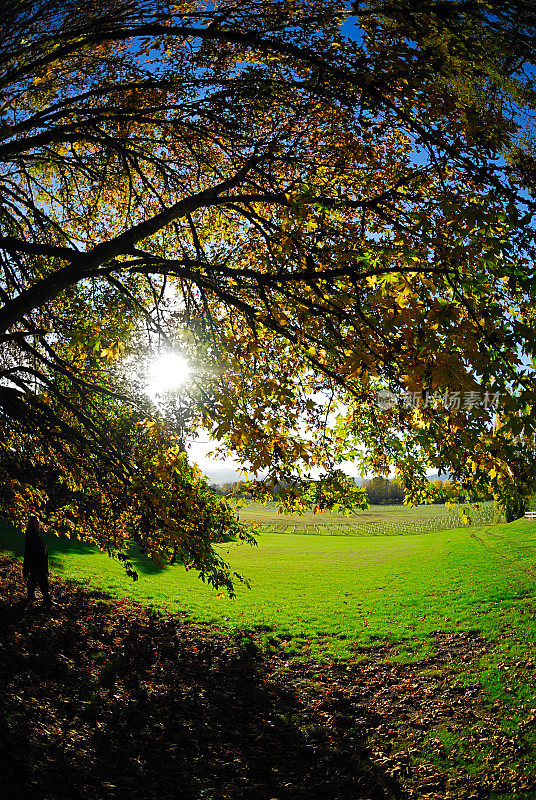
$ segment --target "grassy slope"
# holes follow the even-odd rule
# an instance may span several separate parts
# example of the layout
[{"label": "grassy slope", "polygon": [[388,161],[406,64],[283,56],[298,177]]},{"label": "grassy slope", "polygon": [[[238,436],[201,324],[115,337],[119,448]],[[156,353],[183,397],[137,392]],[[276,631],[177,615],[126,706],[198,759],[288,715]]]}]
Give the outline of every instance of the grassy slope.
[{"label": "grassy slope", "polygon": [[396,646],[381,645],[368,651],[365,660],[327,663],[259,652],[249,637],[225,635],[216,628],[182,623],[176,616],[157,617],[123,601],[112,601],[64,582],[54,581],[58,605],[49,613],[24,607],[19,564],[0,556],[0,782],[5,800],[121,800],[194,800],[310,800],[317,797],[332,800],[469,800],[511,800],[535,798],[536,772],[534,737],[526,725],[509,732],[503,728],[512,715],[499,704],[490,702],[478,684],[459,685],[460,669],[466,674],[490,652],[490,644],[474,633],[437,634],[432,637],[436,654],[422,663],[391,663],[390,655]]},{"label": "grassy slope", "polygon": [[[234,601],[202,584],[195,576],[179,567],[158,570],[143,559],[138,559],[139,581],[133,584],[123,573],[121,566],[104,554],[65,540],[48,539],[54,568],[59,574],[166,611],[185,612],[195,619],[248,629],[266,625],[266,634],[290,650],[349,656],[357,645],[367,645],[376,637],[405,642],[410,649],[432,631],[477,629],[493,639],[505,624],[524,629],[528,637],[535,633],[531,619],[533,597],[536,590],[536,524],[521,521],[508,525],[452,530],[441,533],[391,537],[320,537],[266,533],[260,535],[258,548],[231,544],[220,547],[231,566],[251,580],[252,590],[240,587]],[[2,549],[20,551],[22,536],[4,531]]]},{"label": "grassy slope", "polygon": [[[227,627],[245,629],[273,655],[273,666],[296,678],[294,689],[300,693],[312,690],[315,708],[321,686],[339,696],[349,679],[346,670],[354,670],[356,687],[361,685],[363,671],[371,670],[371,708],[382,716],[372,747],[375,763],[385,765],[393,759],[393,776],[405,775],[406,761],[421,782],[412,797],[463,798],[536,798],[534,769],[536,742],[536,525],[522,520],[512,524],[401,536],[318,536],[263,533],[258,548],[230,545],[221,548],[232,565],[252,580],[253,590],[240,589],[236,602],[220,597],[180,568],[157,570],[143,560],[138,561],[140,580],[132,585],[119,565],[103,554],[67,541],[50,540],[55,572],[164,610],[188,612],[193,619],[218,622]],[[380,661],[343,666],[338,690],[332,684],[337,664],[302,662],[311,675],[306,682],[289,659],[294,654],[319,656],[325,659],[351,656],[358,646],[372,646],[376,637],[391,639],[393,645],[369,652]],[[21,553],[22,534],[2,528],[0,548]],[[383,717],[384,702],[411,703],[410,722],[396,706]],[[415,669],[393,689],[393,669]],[[433,770],[441,777],[435,793],[428,782]],[[479,629],[487,639],[473,639],[465,631]],[[418,697],[418,675],[428,684]],[[475,793],[468,792],[466,780],[481,788]],[[457,648],[457,641],[466,643],[465,653]],[[436,710],[426,708],[427,702],[436,703]],[[443,654],[438,645],[448,643]]]}]

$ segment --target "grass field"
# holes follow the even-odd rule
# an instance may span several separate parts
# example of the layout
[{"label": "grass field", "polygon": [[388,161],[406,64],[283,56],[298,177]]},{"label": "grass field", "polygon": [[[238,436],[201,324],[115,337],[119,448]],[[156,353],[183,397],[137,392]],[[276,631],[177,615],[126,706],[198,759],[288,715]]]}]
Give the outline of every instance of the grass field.
[{"label": "grass field", "polygon": [[[282,533],[296,533],[320,535],[396,535],[433,532],[461,527],[460,510],[446,508],[444,504],[434,504],[411,507],[400,505],[371,506],[364,511],[358,511],[348,516],[341,513],[325,512],[286,516],[277,514],[276,503],[270,503],[265,506],[258,503],[252,503],[238,510],[243,521],[261,526],[264,530]],[[491,500],[471,509],[471,524],[476,525],[489,525],[495,521],[495,507]]]},{"label": "grass field", "polygon": [[[159,570],[144,558],[134,558],[140,577],[135,584],[125,575],[120,565],[102,552],[65,539],[48,538],[53,570],[60,575],[164,611],[185,614],[198,621],[213,622],[234,629],[264,631],[266,643],[300,654],[311,653],[347,657],[357,648],[383,638],[402,643],[403,652],[421,654],[429,632],[477,629],[494,638],[505,624],[518,628],[532,618],[534,594],[536,590],[536,524],[520,521],[506,525],[454,529],[437,533],[390,536],[314,536],[298,533],[293,535],[260,529],[257,547],[233,543],[217,546],[231,566],[251,582],[251,590],[239,585],[236,600],[231,600],[222,592],[216,592],[178,566]],[[4,528],[2,549],[22,553],[22,535]]]},{"label": "grass field", "polygon": [[[390,698],[388,686],[393,674],[406,675],[398,690],[403,701],[423,691],[414,722],[399,720],[395,709],[389,725],[378,728],[376,762],[383,765],[395,736],[392,758],[396,769],[405,769],[406,750],[422,786],[428,786],[426,775],[433,769],[445,779],[489,787],[470,794],[464,789],[447,794],[449,798],[479,797],[492,799],[536,798],[536,791],[510,787],[536,787],[533,756],[536,752],[536,523],[521,520],[508,524],[474,526],[429,533],[366,535],[357,527],[352,535],[310,535],[315,530],[304,526],[305,533],[276,532],[269,510],[250,509],[261,525],[257,548],[232,543],[217,546],[231,566],[250,580],[252,588],[238,587],[237,599],[231,601],[179,567],[157,569],[144,558],[135,559],[140,578],[133,584],[118,564],[103,553],[69,540],[48,537],[53,574],[162,611],[183,615],[193,621],[228,629],[233,641],[260,644],[274,671],[281,669],[298,692],[343,694],[345,669],[352,671],[355,687],[359,687],[361,666],[370,680],[373,697],[377,686],[382,697]],[[0,529],[0,549],[21,556],[23,543],[22,533],[3,525]],[[453,649],[440,653],[445,641],[465,642],[464,652]],[[413,531],[432,509],[418,509],[413,520]],[[432,699],[437,705],[438,722],[425,716]],[[452,719],[442,718],[441,702],[452,705]],[[304,664],[305,678],[299,676],[292,664]],[[446,797],[419,791],[411,797]],[[402,512],[398,507],[384,510],[386,516]],[[334,514],[330,520],[336,529],[341,522]],[[415,672],[392,673],[395,668]],[[348,666],[336,666],[348,658]]]}]

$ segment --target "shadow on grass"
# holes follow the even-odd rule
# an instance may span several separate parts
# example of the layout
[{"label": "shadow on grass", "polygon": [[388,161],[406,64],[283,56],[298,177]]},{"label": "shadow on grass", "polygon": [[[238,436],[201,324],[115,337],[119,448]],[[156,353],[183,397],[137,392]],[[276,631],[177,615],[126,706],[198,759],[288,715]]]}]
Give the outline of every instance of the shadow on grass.
[{"label": "shadow on grass", "polygon": [[360,730],[323,724],[302,709],[295,690],[270,673],[269,664],[253,643],[181,623],[174,617],[153,618],[142,610],[124,603],[115,603],[56,580],[53,594],[60,604],[51,614],[21,607],[20,566],[0,557],[0,775],[3,788],[11,800],[42,797],[51,800],[91,800],[128,797],[132,800],[224,800],[307,800],[373,800],[401,797],[397,786],[370,759]]},{"label": "shadow on grass", "polygon": [[[63,554],[74,553],[82,555],[95,553],[96,548],[92,546],[75,539],[70,539],[64,536],[58,537],[52,534],[45,534],[44,536],[50,556],[54,556]],[[4,552],[9,552],[18,557],[22,556],[24,552],[24,532],[6,523],[0,523],[0,550]]]},{"label": "shadow on grass", "polygon": [[[58,537],[52,534],[44,535],[52,565],[56,558],[56,565],[61,567],[61,556],[66,555],[91,555],[98,552],[98,548],[93,545],[63,536]],[[6,523],[0,523],[0,552],[6,552],[20,558],[24,553],[24,532]],[[168,568],[154,565],[149,558],[139,553],[139,549],[133,544],[128,550],[128,555],[137,572],[144,575],[152,575],[161,573]]]}]

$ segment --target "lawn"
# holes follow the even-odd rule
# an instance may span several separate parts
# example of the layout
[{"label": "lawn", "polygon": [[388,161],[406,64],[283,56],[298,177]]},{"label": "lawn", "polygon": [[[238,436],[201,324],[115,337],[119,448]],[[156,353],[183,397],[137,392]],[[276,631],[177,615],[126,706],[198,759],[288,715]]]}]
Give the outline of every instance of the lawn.
[{"label": "lawn", "polygon": [[[251,582],[251,590],[239,585],[235,601],[203,584],[193,573],[186,573],[180,566],[157,569],[144,558],[134,559],[140,578],[134,584],[124,573],[121,566],[106,554],[65,539],[48,538],[53,572],[122,597],[131,597],[143,605],[236,629],[264,631],[265,643],[296,653],[348,657],[358,648],[383,638],[402,643],[402,651],[421,653],[430,632],[476,629],[493,639],[505,625],[524,627],[531,618],[536,587],[536,524],[521,520],[515,523],[483,527],[460,528],[437,533],[390,536],[319,536],[261,531],[257,547],[234,543],[217,546],[231,566]],[[4,528],[2,549],[20,553],[23,539],[20,533]]]},{"label": "lawn", "polygon": [[[11,566],[16,589],[6,583],[4,612],[14,629],[14,642],[26,639],[29,654],[37,633],[56,636],[63,627],[70,638],[57,658],[79,658],[89,675],[90,699],[69,700],[79,716],[87,706],[103,726],[110,724],[116,704],[133,703],[132,674],[146,693],[157,677],[167,692],[184,680],[185,697],[194,698],[201,684],[204,697],[212,693],[211,672],[226,647],[234,660],[218,677],[226,691],[207,709],[207,730],[213,726],[220,706],[226,710],[218,736],[224,742],[227,722],[239,707],[241,687],[256,676],[259,698],[267,685],[281,687],[290,708],[247,716],[246,733],[255,744],[267,736],[266,715],[292,729],[289,742],[307,741],[320,754],[336,749],[337,775],[345,776],[356,741],[366,741],[371,767],[400,782],[410,798],[536,798],[536,523],[520,520],[514,523],[399,535],[318,535],[276,532],[269,526],[261,527],[257,547],[229,544],[218,546],[231,565],[250,580],[252,588],[239,587],[236,601],[210,589],[180,567],[158,569],[142,558],[135,559],[140,578],[132,584],[118,564],[103,553],[64,539],[48,538],[53,574],[177,616],[156,618],[154,629],[126,604],[111,610],[102,599],[56,584],[60,605],[50,622],[38,615],[16,616],[17,598],[24,587]],[[0,550],[21,555],[23,534],[4,525],[1,529]],[[8,694],[25,730],[29,705],[16,701],[27,691],[20,687]],[[152,708],[154,736],[162,736],[161,711]],[[192,685],[183,677],[185,657],[192,661],[185,674],[196,673]],[[230,695],[226,682],[236,673],[237,686]],[[188,704],[182,699],[176,713],[184,714]],[[244,766],[238,763],[238,780],[243,780]],[[140,631],[146,631],[147,642],[141,647]],[[169,721],[170,753],[175,746]],[[145,667],[142,657],[157,659]],[[180,626],[188,619],[198,624]],[[327,783],[333,778],[328,764]]]}]

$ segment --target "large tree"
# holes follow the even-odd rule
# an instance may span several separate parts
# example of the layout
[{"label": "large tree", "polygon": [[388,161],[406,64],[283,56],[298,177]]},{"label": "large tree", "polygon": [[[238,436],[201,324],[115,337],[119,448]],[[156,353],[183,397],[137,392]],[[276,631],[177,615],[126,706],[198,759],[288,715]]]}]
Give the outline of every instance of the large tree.
[{"label": "large tree", "polygon": [[[528,491],[532,466],[531,450],[513,438],[533,431],[534,378],[523,366],[534,354],[531,283],[534,204],[530,179],[533,96],[530,73],[530,13],[523,31],[527,45],[513,62],[509,42],[497,35],[497,16],[485,3],[410,3],[363,3],[348,20],[333,0],[286,2],[96,2],[23,1],[2,12],[0,158],[2,203],[0,223],[2,274],[0,410],[3,439],[1,462],[6,507],[26,510],[46,503],[60,523],[120,550],[124,533],[163,560],[174,552],[218,582],[229,579],[208,542],[210,527],[233,528],[232,515],[212,500],[189,468],[168,419],[158,421],[128,370],[150,347],[180,344],[204,373],[196,389],[191,424],[204,425],[256,471],[290,487],[282,500],[291,509],[303,494],[318,507],[358,500],[337,469],[349,454],[377,472],[396,462],[410,497],[422,498],[426,464],[450,469],[466,488],[489,480],[498,496],[507,496],[515,484]],[[417,393],[426,402],[378,405],[377,392],[384,389]],[[313,467],[325,467],[327,477],[312,489],[301,479]],[[491,397],[480,404],[451,401],[456,391]],[[196,528],[200,506],[207,512]],[[199,500],[188,501],[187,485]]]}]

